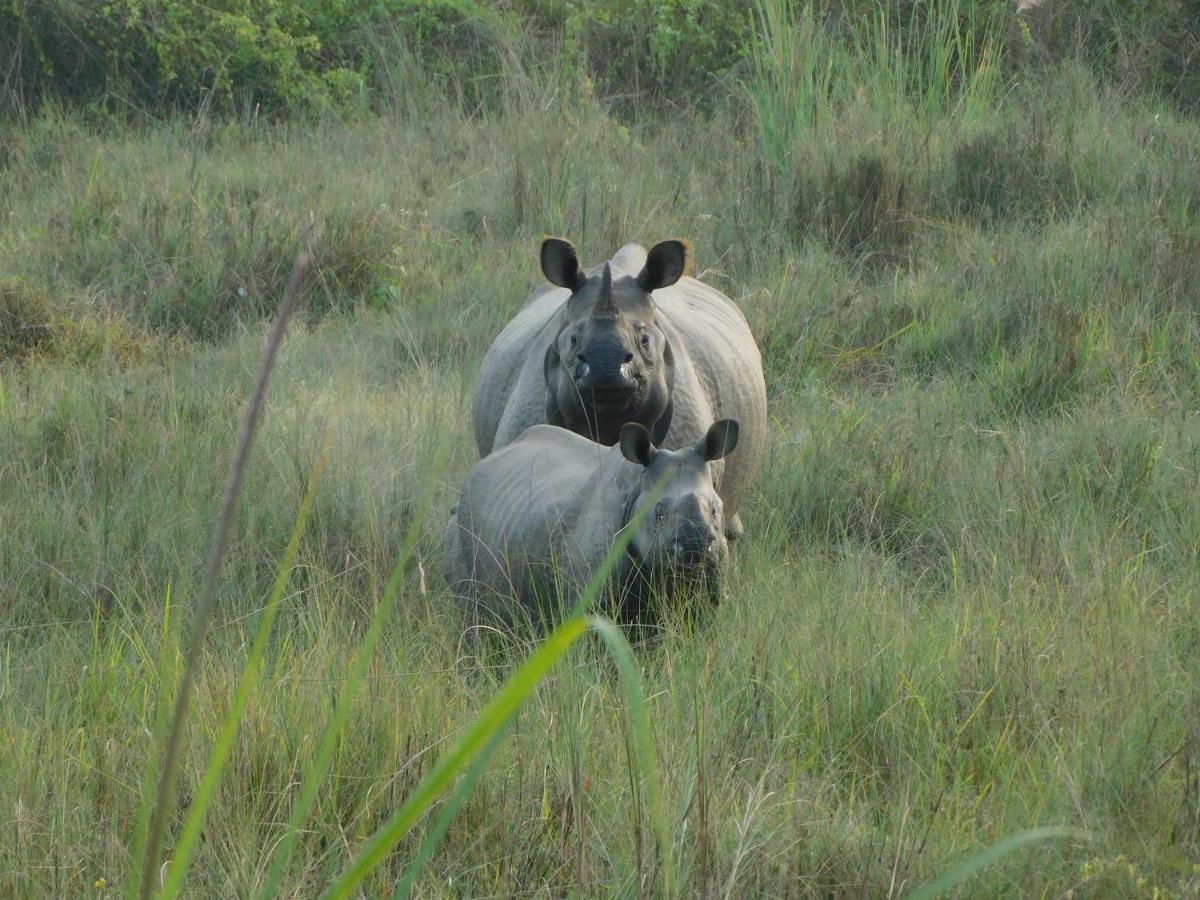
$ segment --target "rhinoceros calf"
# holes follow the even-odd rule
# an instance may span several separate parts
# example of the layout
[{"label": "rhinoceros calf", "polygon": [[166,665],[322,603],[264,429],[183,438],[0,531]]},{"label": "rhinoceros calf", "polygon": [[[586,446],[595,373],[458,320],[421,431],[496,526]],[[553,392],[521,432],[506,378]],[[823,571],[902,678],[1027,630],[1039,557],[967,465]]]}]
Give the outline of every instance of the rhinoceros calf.
[{"label": "rhinoceros calf", "polygon": [[713,465],[738,445],[739,423],[726,419],[713,424],[694,446],[675,451],[656,449],[646,428],[633,422],[623,427],[617,447],[605,447],[557,426],[532,426],[517,440],[485,457],[468,476],[444,537],[445,576],[473,623],[510,627],[524,621],[536,626],[552,620],[563,605],[572,603],[608,554],[619,532],[632,522],[644,505],[655,505],[642,517],[623,558],[610,575],[610,584],[623,621],[644,622],[652,600],[667,601],[681,589],[714,591],[719,568],[729,549],[723,531],[723,504],[714,486]]},{"label": "rhinoceros calf", "polygon": [[741,424],[743,449],[736,458],[714,468],[718,489],[726,507],[728,535],[740,533],[739,507],[759,468],[766,439],[766,393],[759,350],[741,311],[723,293],[689,276],[691,245],[679,240],[660,241],[648,253],[637,244],[626,245],[609,261],[583,273],[571,243],[550,237],[541,246],[541,268],[551,284],[537,289],[490,347],[483,361],[473,403],[473,424],[481,457],[516,440],[528,427],[541,423],[559,425],[609,446],[615,443],[624,424],[634,421],[649,429],[655,444],[673,450],[696,444],[712,421],[732,417]]}]

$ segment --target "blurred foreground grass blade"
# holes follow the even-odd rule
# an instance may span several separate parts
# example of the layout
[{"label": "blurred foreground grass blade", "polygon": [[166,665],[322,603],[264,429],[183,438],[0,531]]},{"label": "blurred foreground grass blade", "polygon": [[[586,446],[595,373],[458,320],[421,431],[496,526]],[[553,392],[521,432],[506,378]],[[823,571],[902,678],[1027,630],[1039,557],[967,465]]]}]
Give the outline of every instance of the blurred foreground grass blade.
[{"label": "blurred foreground grass blade", "polygon": [[250,695],[255,689],[262,670],[263,659],[311,510],[327,464],[333,428],[332,421],[326,431],[316,465],[311,475],[287,546],[243,672],[231,701],[210,758],[207,770],[189,810],[161,894],[165,898],[174,897],[180,890],[207,812],[222,776]]},{"label": "blurred foreground grass blade", "polygon": [[1054,838],[1072,837],[1086,839],[1087,833],[1075,828],[1048,826],[1026,830],[1010,836],[972,855],[931,882],[908,895],[908,900],[930,900],[943,895],[973,875],[1026,845]]},{"label": "blurred foreground grass blade", "polygon": [[420,534],[435,499],[437,485],[450,457],[449,431],[441,436],[435,456],[434,466],[426,486],[426,492],[410,525],[398,559],[393,568],[378,606],[324,732],[315,758],[307,770],[261,894],[265,898],[273,897],[276,893],[296,842],[332,762],[339,738],[348,716],[358,687],[372,661],[376,647],[414,557]]},{"label": "blurred foreground grass blade", "polygon": [[629,643],[620,628],[608,619],[591,615],[589,624],[602,638],[620,671],[625,690],[631,729],[634,733],[635,749],[646,786],[650,820],[654,831],[664,878],[664,890],[666,897],[675,896],[675,880],[674,861],[666,818],[663,810],[661,785],[654,742],[641,686],[641,675]]},{"label": "blurred foreground grass blade", "polygon": [[[665,481],[655,487],[651,501],[623,528],[580,596],[568,619],[556,628],[509,680],[498,694],[479,715],[463,736],[414,790],[402,806],[379,830],[343,875],[323,896],[327,898],[344,898],[375,868],[418,821],[459,773],[466,769],[481,752],[486,756],[494,749],[492,742],[506,730],[518,710],[541,680],[587,630],[590,624],[584,613],[594,602],[606,585],[610,574],[626,551],[639,523],[664,487]],[[424,843],[404,875],[406,882],[414,881],[420,867],[432,852],[445,830],[440,819],[432,832],[435,839]],[[472,768],[465,783],[468,791],[478,773]],[[455,808],[462,801],[456,796],[451,802]]]},{"label": "blurred foreground grass blade", "polygon": [[293,307],[310,263],[309,257],[303,253],[297,258],[269,334],[260,372],[240,434],[222,505],[215,524],[184,668],[160,769],[157,794],[144,848],[140,888],[143,900],[151,895],[173,800],[175,784],[190,697],[216,598],[216,586],[227,548],[248,458],[276,357]]},{"label": "blurred foreground grass blade", "polygon": [[408,864],[393,894],[394,900],[405,900],[410,894],[416,878],[424,864],[430,859],[464,801],[471,793],[480,776],[490,763],[492,755],[507,733],[515,717],[510,717],[506,723],[496,732],[485,747],[478,753],[459,783],[454,793],[443,807],[435,825],[427,834],[416,855]]},{"label": "blurred foreground grass blade", "polygon": [[330,898],[343,898],[349,895],[362,879],[384,860],[393,847],[421,818],[437,798],[453,780],[494,737],[505,730],[518,710],[541,680],[587,630],[587,620],[578,614],[557,627],[509,680],[500,692],[479,715],[463,736],[409,796],[401,807],[376,834],[345,873],[323,896]]},{"label": "blurred foreground grass blade", "polygon": [[[631,649],[621,629],[609,619],[589,615],[587,619],[589,627],[599,633],[620,669],[636,738],[639,763],[647,780],[651,820],[654,827],[663,868],[667,897],[674,894],[674,867],[661,800],[661,786],[657,769],[657,758],[645,708],[639,671]],[[397,898],[408,898],[421,868],[431,857],[461,805],[470,794],[515,718],[511,714],[472,762],[453,795],[445,804],[434,827],[430,830],[413,860],[408,864],[393,896]]]},{"label": "blurred foreground grass blade", "polygon": [[[169,700],[175,684],[174,669],[169,669],[172,656],[178,645],[172,638],[172,583],[168,580],[165,594],[162,629],[156,672],[157,676],[153,738],[153,748],[162,745],[167,735]],[[141,783],[143,787],[136,820],[132,860],[142,860],[149,831],[149,822],[152,810],[152,792],[146,787],[157,783],[159,775],[159,756],[152,752],[148,755]],[[138,882],[131,874],[125,895],[131,898],[137,897]]]}]

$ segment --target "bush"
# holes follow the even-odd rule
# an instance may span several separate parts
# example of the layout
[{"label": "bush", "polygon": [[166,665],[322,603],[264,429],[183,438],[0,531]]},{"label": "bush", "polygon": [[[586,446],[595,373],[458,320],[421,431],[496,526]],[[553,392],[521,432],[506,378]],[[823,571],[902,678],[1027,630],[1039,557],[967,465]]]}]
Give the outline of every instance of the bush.
[{"label": "bush", "polygon": [[913,235],[918,214],[909,201],[911,190],[899,166],[883,155],[867,152],[853,157],[845,168],[831,167],[825,181],[811,184],[799,178],[792,221],[801,234],[817,228],[830,249],[844,253],[853,259],[878,256],[890,260],[903,250]]},{"label": "bush", "polygon": [[0,360],[23,357],[36,351],[50,340],[52,332],[49,300],[45,293],[29,285],[24,280],[11,280],[0,283]]},{"label": "bush", "polygon": [[0,282],[0,363],[11,361],[21,363],[40,357],[82,363],[109,357],[119,365],[125,365],[162,353],[166,347],[180,348],[184,341],[178,336],[169,338],[140,329],[119,316],[106,311],[99,314],[79,309],[55,311],[47,290],[21,279]]},{"label": "bush", "polygon": [[748,47],[750,20],[744,4],[730,0],[606,0],[602,2],[521,0],[506,6],[475,0],[297,0],[217,0],[205,4],[167,0],[114,0],[102,5],[85,0],[17,0],[0,7],[0,56],[13,60],[0,100],[0,113],[12,117],[48,99],[68,104],[157,114],[210,106],[221,112],[274,114],[388,101],[398,89],[442,93],[471,109],[497,100],[500,76],[520,34],[526,35],[526,56],[540,58],[565,50],[557,61],[579,77],[590,73],[605,92],[634,102],[676,100],[702,89],[738,64]]},{"label": "bush", "polygon": [[1097,73],[1127,91],[1156,92],[1171,99],[1185,109],[1200,110],[1200,73],[1194,63],[1200,54],[1200,15],[1193,0],[1146,0],[1138,3],[1094,2],[1043,0],[1041,41],[1048,55],[1059,57],[1081,52]]},{"label": "bush", "polygon": [[293,112],[351,104],[366,98],[368,82],[383,55],[393,49],[385,39],[396,35],[458,76],[482,59],[496,65],[497,52],[483,53],[475,36],[495,29],[501,17],[476,0],[299,0],[285,4],[269,0],[218,0],[205,4],[164,0],[114,0],[101,6],[85,0],[19,0],[0,9],[0,56],[14,60],[4,91],[3,111],[10,115],[46,99],[155,113],[208,106],[224,112]]},{"label": "bush", "polygon": [[578,51],[604,92],[635,102],[668,100],[675,101],[701,91],[716,78],[726,74],[742,60],[748,51],[751,21],[745,4],[726,0],[610,0],[593,2],[567,0],[557,10],[568,47]]}]

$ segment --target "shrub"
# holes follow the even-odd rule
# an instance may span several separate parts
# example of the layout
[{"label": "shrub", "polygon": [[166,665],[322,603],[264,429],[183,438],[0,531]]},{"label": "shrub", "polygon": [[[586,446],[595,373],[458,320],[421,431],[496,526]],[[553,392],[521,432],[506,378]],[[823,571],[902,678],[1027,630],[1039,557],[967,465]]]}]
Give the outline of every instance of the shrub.
[{"label": "shrub", "polygon": [[443,69],[442,76],[457,76],[484,61],[496,68],[497,52],[485,53],[479,35],[493,32],[502,17],[475,0],[348,0],[336,4],[319,0],[278,3],[271,0],[219,0],[205,4],[164,0],[113,0],[103,6],[80,0],[17,1],[0,9],[0,55],[14,60],[4,91],[4,112],[11,114],[45,99],[155,112],[211,106],[221,111],[293,112],[353,103],[366,96],[368,80],[384,54],[394,49],[383,37],[397,34]]},{"label": "shrub", "polygon": [[1200,53],[1200,17],[1192,0],[1147,0],[1137,3],[1065,1],[1044,0],[1042,41],[1048,56],[1059,57],[1081,53],[1097,73],[1126,91],[1150,91],[1168,97],[1185,109],[1200,109],[1200,74],[1194,62]]},{"label": "shrub", "polygon": [[990,128],[968,136],[954,147],[952,163],[957,212],[985,224],[1014,219],[1042,220],[1068,214],[1087,199],[1088,183],[1075,168],[1082,168],[1068,149],[1054,146],[1036,123],[1025,127]]},{"label": "shrub", "polygon": [[123,366],[162,352],[168,346],[180,347],[181,337],[166,338],[140,329],[119,316],[108,313],[98,314],[83,310],[54,310],[49,292],[22,279],[0,282],[0,362],[13,361],[21,363],[41,356],[79,363],[108,358]]},{"label": "shrub", "polygon": [[723,0],[608,0],[597,2],[567,0],[556,10],[569,48],[577,50],[604,91],[638,103],[647,99],[676,101],[703,89],[715,78],[726,74],[744,58],[748,48],[751,22],[745,4]]},{"label": "shrub", "polygon": [[539,59],[563,50],[556,62],[578,77],[589,72],[606,92],[632,102],[676,100],[703,89],[738,64],[747,50],[750,21],[744,4],[730,0],[623,0],[540,2],[521,0],[510,7],[476,0],[307,0],[217,0],[206,4],[165,0],[114,0],[102,5],[80,0],[17,0],[0,8],[0,56],[13,60],[0,101],[0,114],[13,115],[47,100],[156,114],[207,105],[223,112],[276,114],[395,100],[395,91],[415,88],[452,97],[469,109],[496,102],[506,59],[512,58],[517,36],[524,34],[526,57]]},{"label": "shrub", "polygon": [[22,280],[0,281],[0,360],[22,357],[36,351],[51,340],[52,330],[49,300],[45,293]]},{"label": "shrub", "polygon": [[803,186],[797,191],[797,207],[794,211],[796,223],[802,228],[818,225],[828,246],[855,259],[875,255],[890,257],[902,250],[912,235],[916,214],[909,206],[906,182],[896,163],[879,154],[866,152],[852,158],[845,168],[832,168],[823,184],[805,190]]}]

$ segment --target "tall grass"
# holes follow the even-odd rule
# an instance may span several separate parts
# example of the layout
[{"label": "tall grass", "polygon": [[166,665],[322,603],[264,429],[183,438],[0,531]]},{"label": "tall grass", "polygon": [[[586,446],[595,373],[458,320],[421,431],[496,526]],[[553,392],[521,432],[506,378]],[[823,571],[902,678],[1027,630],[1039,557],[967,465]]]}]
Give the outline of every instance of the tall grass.
[{"label": "tall grass", "polygon": [[[1195,770],[1200,539],[1200,338],[1191,291],[1200,273],[1196,121],[1151,100],[1124,98],[1077,65],[1052,66],[963,94],[957,60],[984,60],[985,38],[942,24],[912,35],[889,18],[844,22],[764,3],[758,39],[792,69],[753,68],[722,110],[626,120],[555,67],[513,63],[502,108],[467,112],[451,103],[307,129],[210,122],[167,123],[127,132],[50,114],[15,132],[0,172],[5,357],[0,374],[0,895],[36,896],[136,890],[160,743],[183,664],[182,622],[200,579],[229,449],[262,356],[261,316],[281,286],[281,258],[310,241],[315,275],[279,359],[190,707],[163,850],[170,890],[206,896],[410,891],[417,896],[665,892],[740,895],[902,895],[926,885],[977,895],[1193,896],[1199,883]],[[589,262],[630,241],[683,233],[696,243],[699,274],[740,303],[763,350],[772,416],[770,449],[718,607],[703,628],[675,623],[636,659],[637,680],[578,642],[535,680],[521,660],[555,654],[532,645],[469,670],[461,663],[459,616],[439,574],[443,520],[475,455],[466,412],[478,357],[537,281],[536,244],[544,230],[574,235]],[[796,54],[791,34],[763,21],[796,22],[818,58]],[[780,110],[774,138],[755,102]],[[861,92],[837,73],[876,74]]]},{"label": "tall grass", "polygon": [[[662,807],[655,752],[636,667],[627,641],[617,627],[603,618],[586,616],[637,530],[632,526],[621,533],[575,604],[576,613],[553,631],[477,718],[467,733],[415,790],[342,876],[323,895],[336,898],[347,897],[370,872],[380,866],[393,846],[416,824],[459,773],[469,773],[446,809],[457,809],[536,685],[590,627],[603,638],[621,671],[629,701],[639,764],[646,778],[650,817],[654,825],[666,893],[675,894],[674,867]],[[230,481],[217,523],[170,728],[158,730],[165,734],[163,762],[146,768],[159,787],[144,841],[139,840],[142,897],[153,894],[167,818],[172,804],[180,744],[199,658],[205,643],[216,588],[252,440],[276,354],[309,260],[301,257],[279,309],[231,469]],[[386,586],[324,734],[314,764],[307,770],[283,838],[277,847],[261,893],[267,898],[277,894],[297,837],[328,774],[337,743],[342,739],[348,709],[371,661],[414,554],[423,523],[431,504],[436,476],[408,532],[403,549]],[[170,898],[179,894],[199,834],[263,660],[263,656],[324,466],[323,453],[307,490],[246,665],[217,738],[199,794],[189,813],[159,895]],[[399,892],[406,896],[421,865],[436,848],[436,838],[423,844],[416,861],[407,867]],[[434,833],[442,836],[450,821],[444,816]],[[159,702],[165,709],[167,696],[160,694]]]},{"label": "tall grass", "polygon": [[167,817],[173,803],[178,764],[189,705],[215,605],[217,582],[229,545],[230,531],[240,497],[249,452],[257,428],[271,373],[294,304],[309,265],[309,258],[297,257],[288,286],[280,302],[264,353],[262,369],[249,402],[245,422],[240,432],[228,483],[215,524],[204,575],[198,595],[184,667],[164,748],[163,761],[158,773],[157,799],[151,815],[144,853],[140,895],[145,898],[151,894],[160,858]]},{"label": "tall grass", "polygon": [[[324,469],[326,456],[322,454],[312,475],[286,548],[253,645],[248,652],[244,670],[231,699],[202,782],[181,829],[175,853],[162,886],[161,895],[166,897],[177,896],[182,886],[210,805],[222,778],[245,709],[254,693],[265,662],[265,653],[296,556]],[[156,772],[157,768],[152,766],[149,771]]]},{"label": "tall grass", "polygon": [[831,21],[830,8],[796,0],[756,0],[752,7],[756,24],[750,52],[751,69],[746,88],[757,118],[764,157],[778,175],[789,176],[795,156],[805,145],[830,138],[838,117],[850,114],[856,105],[866,105],[879,122],[892,128],[912,123],[925,133],[951,120],[971,122],[994,105],[1001,83],[999,42],[992,23],[978,15],[977,5],[956,0],[939,0],[914,6],[902,20],[900,4],[879,4],[862,14]]},{"label": "tall grass", "polygon": [[753,80],[747,89],[756,114],[764,158],[780,174],[785,174],[794,148],[813,140],[829,126],[833,110],[834,80],[845,75],[845,67],[835,52],[835,46],[822,29],[811,4],[799,6],[784,0],[759,0],[753,9],[757,22],[751,53]]}]

